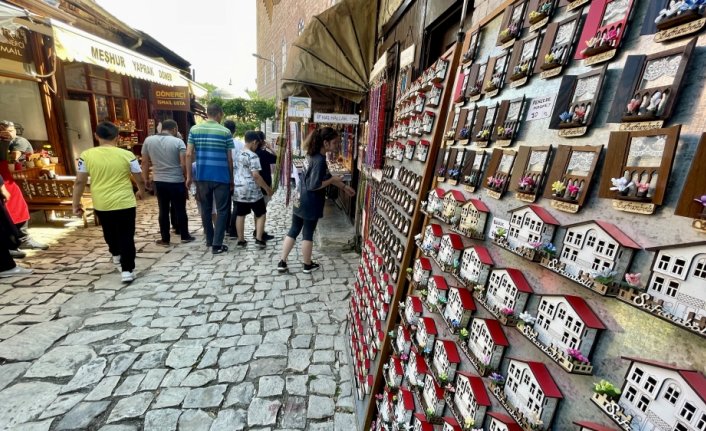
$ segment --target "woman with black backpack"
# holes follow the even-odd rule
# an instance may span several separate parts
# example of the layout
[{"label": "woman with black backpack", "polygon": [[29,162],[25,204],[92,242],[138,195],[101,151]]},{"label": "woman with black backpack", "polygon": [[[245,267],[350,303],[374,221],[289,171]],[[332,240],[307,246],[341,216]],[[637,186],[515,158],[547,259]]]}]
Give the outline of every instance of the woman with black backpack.
[{"label": "woman with black backpack", "polygon": [[336,151],[340,142],[340,137],[337,131],[329,127],[324,127],[316,130],[307,137],[304,143],[307,153],[307,161],[304,172],[300,175],[299,188],[299,199],[293,206],[292,223],[289,231],[284,240],[282,254],[277,268],[280,273],[288,271],[287,260],[289,254],[294,246],[297,237],[303,230],[302,253],[304,262],[303,273],[310,273],[318,269],[320,265],[312,261],[313,235],[319,219],[323,217],[323,212],[325,201],[325,189],[332,184],[350,196],[355,195],[355,190],[344,183],[342,177],[333,177],[329,171],[325,154],[329,151]]}]

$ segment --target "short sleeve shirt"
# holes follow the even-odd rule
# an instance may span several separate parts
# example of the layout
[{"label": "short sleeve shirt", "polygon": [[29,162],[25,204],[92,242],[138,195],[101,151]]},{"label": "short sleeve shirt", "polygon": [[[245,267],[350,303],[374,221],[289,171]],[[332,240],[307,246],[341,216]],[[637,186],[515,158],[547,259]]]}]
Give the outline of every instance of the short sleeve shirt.
[{"label": "short sleeve shirt", "polygon": [[307,159],[308,164],[305,176],[306,181],[307,205],[302,205],[294,209],[294,214],[306,220],[314,220],[322,218],[325,202],[325,189],[322,188],[322,182],[331,178],[326,159],[322,154],[316,154]]},{"label": "short sleeve shirt", "polygon": [[100,211],[110,211],[131,208],[137,206],[131,179],[131,173],[141,173],[139,164],[134,154],[126,150],[115,147],[96,147],[82,152],[78,162],[78,172],[87,173],[91,177],[90,188],[94,208]]},{"label": "short sleeve shirt", "polygon": [[9,147],[9,151],[17,151],[21,152],[19,159],[20,161],[24,161],[26,158],[25,154],[30,153],[30,154],[34,153],[33,147],[29,141],[23,137],[17,136],[10,142]]},{"label": "short sleeve shirt", "polygon": [[149,156],[153,169],[153,180],[157,182],[178,183],[183,183],[185,180],[180,160],[180,156],[186,152],[186,147],[183,141],[176,137],[169,135],[154,135],[146,138],[142,148],[142,156]]},{"label": "short sleeve shirt", "polygon": [[236,165],[234,175],[234,200],[237,202],[255,202],[263,198],[262,191],[255,181],[253,175],[253,171],[259,172],[261,168],[260,162],[257,154],[247,149],[243,149],[239,156],[238,162]]},{"label": "short sleeve shirt", "polygon": [[230,183],[230,166],[228,165],[227,152],[234,148],[233,139],[229,130],[211,119],[192,127],[189,133],[188,144],[194,146],[196,158],[196,170],[195,181],[209,181],[221,183]]}]

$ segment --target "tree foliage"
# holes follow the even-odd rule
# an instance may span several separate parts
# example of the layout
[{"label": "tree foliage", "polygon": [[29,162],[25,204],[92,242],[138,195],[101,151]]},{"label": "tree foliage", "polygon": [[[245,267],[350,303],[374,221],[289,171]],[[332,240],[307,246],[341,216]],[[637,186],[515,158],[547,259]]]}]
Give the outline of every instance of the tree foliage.
[{"label": "tree foliage", "polygon": [[236,122],[236,134],[241,137],[247,130],[256,130],[260,128],[260,124],[269,118],[273,118],[275,114],[275,106],[274,99],[263,99],[259,98],[256,91],[246,91],[251,99],[242,98],[224,99],[212,96],[213,90],[215,90],[215,86],[206,83],[202,83],[209,91],[207,98],[203,101],[205,106],[212,103],[218,104],[222,107],[226,117]]}]

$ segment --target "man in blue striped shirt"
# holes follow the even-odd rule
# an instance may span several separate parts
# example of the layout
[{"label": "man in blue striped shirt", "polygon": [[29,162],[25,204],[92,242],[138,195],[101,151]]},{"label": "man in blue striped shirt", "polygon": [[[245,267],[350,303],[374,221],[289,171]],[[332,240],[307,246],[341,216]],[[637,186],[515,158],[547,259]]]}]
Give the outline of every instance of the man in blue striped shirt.
[{"label": "man in blue striped shirt", "polygon": [[[195,157],[195,170],[187,169],[186,185],[188,190],[193,180],[196,184],[197,198],[200,204],[201,217],[208,246],[212,247],[213,254],[219,254],[228,250],[227,246],[223,245],[230,203],[230,196],[233,191],[233,161],[231,151],[234,147],[232,136],[228,129],[220,124],[224,116],[222,108],[216,104],[210,104],[207,108],[208,120],[192,127],[189,133],[186,156],[186,165],[190,167]],[[215,204],[216,216],[215,227],[212,219],[212,212]]]}]

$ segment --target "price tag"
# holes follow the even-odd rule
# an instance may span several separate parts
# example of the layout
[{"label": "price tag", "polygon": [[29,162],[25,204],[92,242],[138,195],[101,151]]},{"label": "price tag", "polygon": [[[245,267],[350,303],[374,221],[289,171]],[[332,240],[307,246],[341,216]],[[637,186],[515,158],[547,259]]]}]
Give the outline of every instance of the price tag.
[{"label": "price tag", "polygon": [[532,121],[549,118],[551,115],[556,96],[555,94],[550,96],[542,97],[533,99],[530,103],[530,106],[528,110],[526,121]]}]

